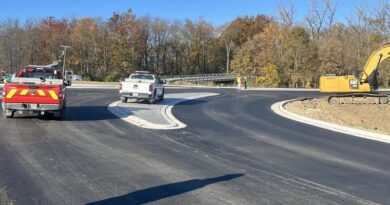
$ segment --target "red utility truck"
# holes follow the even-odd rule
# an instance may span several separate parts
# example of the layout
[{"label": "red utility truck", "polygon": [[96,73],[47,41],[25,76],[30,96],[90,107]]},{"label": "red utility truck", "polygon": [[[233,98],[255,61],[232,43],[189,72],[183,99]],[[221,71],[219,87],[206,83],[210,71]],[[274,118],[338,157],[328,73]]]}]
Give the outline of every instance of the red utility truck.
[{"label": "red utility truck", "polygon": [[66,105],[65,91],[66,91],[62,73],[58,63],[54,63],[52,64],[43,66],[37,65],[31,65],[20,71],[11,79],[11,82],[6,83],[3,88],[2,99],[3,116],[7,118],[13,117],[15,112],[22,112],[37,113],[40,115],[44,115],[50,113],[54,115],[57,119],[62,119]]}]

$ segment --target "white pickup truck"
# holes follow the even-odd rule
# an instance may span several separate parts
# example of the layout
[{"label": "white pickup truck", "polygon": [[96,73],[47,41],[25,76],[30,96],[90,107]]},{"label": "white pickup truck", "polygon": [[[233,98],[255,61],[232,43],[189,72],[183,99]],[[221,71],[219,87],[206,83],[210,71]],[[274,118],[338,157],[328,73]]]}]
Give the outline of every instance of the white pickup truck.
[{"label": "white pickup truck", "polygon": [[160,80],[157,76],[145,71],[137,71],[120,83],[120,88],[119,90],[120,98],[123,103],[127,102],[128,99],[147,100],[151,103],[155,103],[157,101],[162,101],[164,98],[164,85],[163,87],[164,82]]}]

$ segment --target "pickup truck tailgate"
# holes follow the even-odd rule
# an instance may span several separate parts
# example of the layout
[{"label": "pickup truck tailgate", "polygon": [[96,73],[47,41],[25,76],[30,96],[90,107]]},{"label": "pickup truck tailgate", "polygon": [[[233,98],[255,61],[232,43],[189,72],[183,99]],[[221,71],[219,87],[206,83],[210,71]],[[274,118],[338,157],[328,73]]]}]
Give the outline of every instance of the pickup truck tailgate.
[{"label": "pickup truck tailgate", "polygon": [[122,85],[122,91],[126,92],[135,93],[151,93],[150,88],[149,88],[151,84],[147,83],[128,82],[127,82],[123,82]]},{"label": "pickup truck tailgate", "polygon": [[63,95],[62,90],[63,87],[58,85],[52,85],[18,84],[13,84],[9,83],[4,85],[3,92],[3,103],[26,103],[49,104],[60,104]]}]

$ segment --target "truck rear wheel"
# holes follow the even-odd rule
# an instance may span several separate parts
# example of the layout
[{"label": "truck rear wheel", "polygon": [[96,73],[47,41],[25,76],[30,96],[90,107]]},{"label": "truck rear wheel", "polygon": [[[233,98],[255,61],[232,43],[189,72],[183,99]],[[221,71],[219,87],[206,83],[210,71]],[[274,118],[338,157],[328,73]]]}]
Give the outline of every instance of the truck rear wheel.
[{"label": "truck rear wheel", "polygon": [[60,121],[64,119],[64,115],[65,111],[63,110],[56,112],[53,113],[53,116],[55,120],[59,120]]},{"label": "truck rear wheel", "polygon": [[156,97],[157,99],[156,94],[156,90],[154,90],[154,91],[150,99],[149,98],[149,103],[152,104],[154,104],[156,101]]},{"label": "truck rear wheel", "polygon": [[164,99],[164,91],[165,93],[164,88],[162,92],[162,93],[158,100],[161,101],[165,100]]},{"label": "truck rear wheel", "polygon": [[149,99],[149,103],[152,104],[154,104],[156,101],[155,97],[151,97],[153,98]]},{"label": "truck rear wheel", "polygon": [[126,103],[128,99],[129,98],[123,97],[122,96],[121,101],[122,103]]},{"label": "truck rear wheel", "polygon": [[3,116],[6,118],[13,118],[14,116],[14,111],[8,110],[4,110],[3,112]]},{"label": "truck rear wheel", "polygon": [[63,105],[61,110],[53,112],[52,114],[53,114],[54,119],[62,121],[60,120],[63,120],[65,118],[66,110],[66,101],[64,101]]}]

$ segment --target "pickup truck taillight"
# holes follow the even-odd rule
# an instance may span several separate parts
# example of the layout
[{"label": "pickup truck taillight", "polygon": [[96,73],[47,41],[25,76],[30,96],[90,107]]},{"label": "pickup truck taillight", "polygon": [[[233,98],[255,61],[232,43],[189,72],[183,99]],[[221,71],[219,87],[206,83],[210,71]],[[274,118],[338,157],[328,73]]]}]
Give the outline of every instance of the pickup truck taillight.
[{"label": "pickup truck taillight", "polygon": [[6,84],[3,88],[2,96],[5,97],[8,90]]},{"label": "pickup truck taillight", "polygon": [[149,92],[153,92],[153,85],[149,85]]},{"label": "pickup truck taillight", "polygon": [[60,88],[59,90],[58,97],[61,98],[63,97],[63,90]]},{"label": "pickup truck taillight", "polygon": [[119,88],[120,92],[122,89],[122,83],[120,83]]}]

